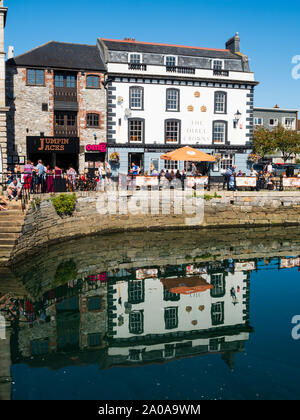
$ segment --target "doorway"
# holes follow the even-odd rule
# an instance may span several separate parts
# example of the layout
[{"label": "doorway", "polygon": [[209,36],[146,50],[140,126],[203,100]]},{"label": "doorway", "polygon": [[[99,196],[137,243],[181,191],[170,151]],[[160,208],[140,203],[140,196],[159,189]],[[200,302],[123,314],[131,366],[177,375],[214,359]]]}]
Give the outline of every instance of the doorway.
[{"label": "doorway", "polygon": [[135,163],[140,169],[140,173],[143,173],[144,171],[144,153],[129,153],[128,164],[128,172],[130,172],[130,170],[132,167],[132,163]]}]

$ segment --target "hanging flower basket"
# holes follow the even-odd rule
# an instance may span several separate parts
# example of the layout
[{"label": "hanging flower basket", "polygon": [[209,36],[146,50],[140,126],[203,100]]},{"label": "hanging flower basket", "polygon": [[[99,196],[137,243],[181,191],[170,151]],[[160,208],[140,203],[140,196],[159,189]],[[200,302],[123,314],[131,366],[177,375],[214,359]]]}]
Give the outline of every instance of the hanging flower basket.
[{"label": "hanging flower basket", "polygon": [[248,155],[248,161],[253,162],[251,163],[255,163],[259,161],[260,160],[260,156],[255,154],[256,153],[252,153]]},{"label": "hanging flower basket", "polygon": [[217,164],[218,163],[221,161],[222,157],[222,155],[220,154],[215,154],[214,156],[216,160]]},{"label": "hanging flower basket", "polygon": [[111,153],[109,158],[111,162],[115,163],[119,163],[120,159],[120,156],[118,152],[113,152]]}]

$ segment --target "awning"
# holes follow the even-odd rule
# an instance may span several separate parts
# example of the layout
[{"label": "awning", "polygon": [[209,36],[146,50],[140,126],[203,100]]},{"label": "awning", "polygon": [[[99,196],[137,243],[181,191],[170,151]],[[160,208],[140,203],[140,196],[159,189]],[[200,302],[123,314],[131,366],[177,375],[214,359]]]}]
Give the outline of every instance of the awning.
[{"label": "awning", "polygon": [[216,158],[213,156],[205,153],[199,150],[187,146],[184,147],[171,152],[164,154],[159,157],[164,160],[182,161],[199,162],[215,162]]}]

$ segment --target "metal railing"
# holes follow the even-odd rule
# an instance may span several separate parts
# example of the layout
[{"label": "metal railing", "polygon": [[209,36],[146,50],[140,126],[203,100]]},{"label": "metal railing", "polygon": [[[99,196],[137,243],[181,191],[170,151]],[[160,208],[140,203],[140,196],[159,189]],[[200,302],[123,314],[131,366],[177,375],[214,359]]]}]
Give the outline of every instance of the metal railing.
[{"label": "metal railing", "polygon": [[225,70],[218,70],[214,69],[213,71],[213,75],[216,76],[224,76],[228,77],[229,75],[229,71]]},{"label": "metal railing", "polygon": [[169,72],[175,73],[190,74],[195,74],[196,69],[191,67],[177,66],[166,66],[166,71]]},{"label": "metal railing", "polygon": [[129,63],[128,65],[128,69],[131,70],[138,70],[145,71],[147,70],[147,66],[146,64],[134,63]]}]

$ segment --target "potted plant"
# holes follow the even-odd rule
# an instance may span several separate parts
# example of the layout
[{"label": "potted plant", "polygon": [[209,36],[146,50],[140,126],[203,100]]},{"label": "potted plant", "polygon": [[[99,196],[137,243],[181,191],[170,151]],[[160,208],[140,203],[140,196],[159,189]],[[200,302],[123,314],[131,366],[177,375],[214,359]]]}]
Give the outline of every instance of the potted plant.
[{"label": "potted plant", "polygon": [[251,163],[256,163],[260,160],[260,156],[254,153],[252,153],[248,155],[248,161],[253,162]]},{"label": "potted plant", "polygon": [[216,163],[219,163],[221,161],[222,157],[222,155],[220,154],[215,154],[214,156],[216,160]]}]

